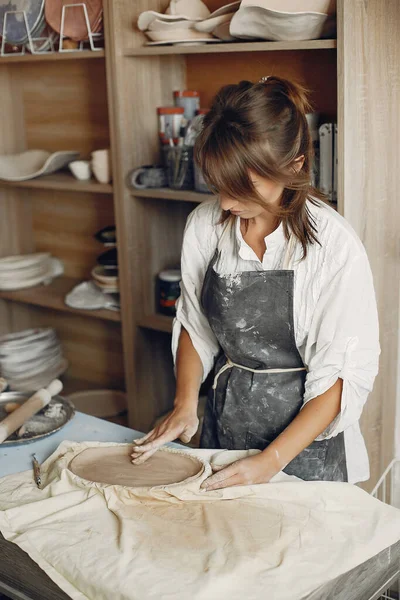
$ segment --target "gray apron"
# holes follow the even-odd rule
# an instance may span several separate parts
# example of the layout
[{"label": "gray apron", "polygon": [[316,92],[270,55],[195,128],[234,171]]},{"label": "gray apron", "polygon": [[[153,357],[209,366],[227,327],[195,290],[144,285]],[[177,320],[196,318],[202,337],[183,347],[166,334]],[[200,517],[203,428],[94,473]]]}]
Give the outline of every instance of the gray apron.
[{"label": "gray apron", "polygon": [[[213,269],[220,253],[223,240],[231,225],[228,221],[205,277],[202,292],[202,305],[211,327],[221,347],[221,353],[216,362],[214,384],[208,398],[200,443],[201,448],[254,449],[263,450],[286,428],[299,412],[303,404],[306,370],[295,342],[293,313],[294,275],[291,262],[294,251],[294,236],[289,241],[282,270],[254,271],[220,275]],[[313,442],[296,457],[283,469],[285,473],[307,480],[347,481],[347,472],[344,441],[344,433],[330,439]]]}]

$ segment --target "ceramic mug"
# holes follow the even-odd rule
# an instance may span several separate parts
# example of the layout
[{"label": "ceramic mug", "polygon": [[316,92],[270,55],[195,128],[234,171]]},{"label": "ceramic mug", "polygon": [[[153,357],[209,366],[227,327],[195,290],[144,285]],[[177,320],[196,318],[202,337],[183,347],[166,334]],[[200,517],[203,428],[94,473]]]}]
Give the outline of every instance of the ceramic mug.
[{"label": "ceramic mug", "polygon": [[165,168],[161,166],[145,166],[131,171],[128,176],[128,182],[130,186],[136,189],[154,188],[165,187],[167,184],[167,176]]},{"label": "ceramic mug", "polygon": [[101,183],[109,183],[112,178],[110,153],[109,149],[105,149],[92,152],[91,157],[92,157],[91,164],[92,169],[95,176],[97,180]]},{"label": "ceramic mug", "polygon": [[90,161],[79,160],[77,161],[73,161],[69,163],[69,167],[72,173],[76,179],[81,180],[89,180],[92,174],[91,170]]}]

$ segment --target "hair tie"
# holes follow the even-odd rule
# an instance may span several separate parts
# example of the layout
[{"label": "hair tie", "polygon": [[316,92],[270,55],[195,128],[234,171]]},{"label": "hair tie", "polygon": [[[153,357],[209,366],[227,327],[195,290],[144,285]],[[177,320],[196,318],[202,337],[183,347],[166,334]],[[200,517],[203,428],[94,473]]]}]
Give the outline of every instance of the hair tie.
[{"label": "hair tie", "polygon": [[259,81],[259,83],[266,83],[270,76],[263,76]]}]

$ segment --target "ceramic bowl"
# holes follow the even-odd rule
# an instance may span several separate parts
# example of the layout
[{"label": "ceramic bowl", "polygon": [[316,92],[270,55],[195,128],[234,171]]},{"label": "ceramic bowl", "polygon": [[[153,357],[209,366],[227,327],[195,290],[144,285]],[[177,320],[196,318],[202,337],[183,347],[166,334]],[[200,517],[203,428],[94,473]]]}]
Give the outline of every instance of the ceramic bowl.
[{"label": "ceramic bowl", "polygon": [[127,398],[125,393],[117,390],[101,389],[99,390],[85,390],[73,393],[66,397],[67,399],[72,402],[78,411],[97,417],[102,418],[115,416],[124,412],[127,407]]},{"label": "ceramic bowl", "polygon": [[92,174],[91,170],[90,161],[74,161],[69,164],[69,168],[76,179],[84,181],[90,179]]},{"label": "ceramic bowl", "polygon": [[148,31],[167,31],[174,30],[178,28],[182,30],[183,29],[192,29],[197,22],[193,20],[181,20],[167,21],[159,19],[155,19],[150,25]]},{"label": "ceramic bowl", "polygon": [[210,12],[206,5],[200,0],[171,0],[169,7],[167,9],[166,13],[159,13],[151,10],[140,13],[138,20],[138,28],[142,31],[146,31],[150,26],[152,22],[156,19],[168,21],[185,20],[203,20],[209,16]]},{"label": "ceramic bowl", "polygon": [[211,35],[206,33],[201,32],[191,29],[186,30],[176,28],[178,29],[174,29],[166,31],[147,31],[146,34],[153,42],[173,42],[177,43],[208,40],[212,40],[213,39]]},{"label": "ceramic bowl", "polygon": [[268,9],[261,6],[242,6],[234,15],[230,25],[230,33],[233,37],[245,39],[261,39],[275,41],[297,41],[317,39],[332,35],[335,28],[334,21],[328,19],[328,14],[314,12],[300,13],[294,13],[280,12]]},{"label": "ceramic bowl", "polygon": [[105,285],[114,285],[118,284],[118,276],[111,275],[107,274],[107,270],[105,270],[103,266],[99,265],[92,269],[91,275],[96,281]]},{"label": "ceramic bowl", "polygon": [[71,162],[78,158],[80,152],[70,151],[50,153],[42,150],[31,150],[19,154],[9,155],[0,155],[0,179],[7,181],[22,181],[31,179],[58,171],[66,166]]}]

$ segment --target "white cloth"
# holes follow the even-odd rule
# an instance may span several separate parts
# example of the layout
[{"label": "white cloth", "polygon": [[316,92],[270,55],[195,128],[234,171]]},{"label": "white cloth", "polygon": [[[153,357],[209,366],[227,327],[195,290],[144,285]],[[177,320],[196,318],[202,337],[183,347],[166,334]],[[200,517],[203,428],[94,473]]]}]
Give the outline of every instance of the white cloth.
[{"label": "white cloth", "polygon": [[[380,350],[377,311],[371,271],[364,247],[352,228],[336,211],[321,202],[316,206],[307,201],[307,207],[314,220],[320,245],[310,245],[306,260],[301,260],[302,248],[298,243],[295,250],[294,321],[297,347],[308,371],[305,387],[304,404],[328,390],[339,377],[344,380],[340,414],[316,440],[331,438],[344,430],[344,436],[349,483],[355,483],[369,479],[369,466],[368,455],[358,422],[378,370],[378,362]],[[223,225],[218,225],[221,212],[217,201],[202,204],[190,214],[185,231],[182,254],[182,269],[181,296],[177,304],[177,316],[174,323],[172,345],[175,358],[182,325],[187,330],[203,364],[204,379],[212,368],[219,346],[201,306],[200,296],[206,270],[214,254]],[[244,240],[240,230],[240,221],[238,217],[230,235],[224,238],[223,250],[215,268],[218,273],[227,275],[240,271],[281,269],[287,242],[281,225],[265,239],[266,250],[262,263]],[[250,327],[251,323],[242,323],[243,328]]]},{"label": "white cloth", "polygon": [[[6,539],[17,544],[74,600],[180,600],[185,597],[194,600],[259,600],[264,597],[279,600],[299,600],[328,581],[350,570],[398,541],[400,537],[400,511],[378,501],[359,488],[348,483],[328,482],[305,482],[280,473],[270,483],[208,492],[200,489],[201,482],[211,474],[210,460],[215,451],[196,450],[182,451],[201,460],[199,474],[181,483],[150,488],[131,488],[88,482],[67,469],[72,458],[88,447],[128,445],[64,442],[42,467],[44,490],[39,490],[34,483],[31,471],[8,476],[0,480],[0,530]],[[222,460],[225,464],[236,459],[236,451],[228,451],[229,460]],[[163,448],[160,452],[178,452]]]}]

